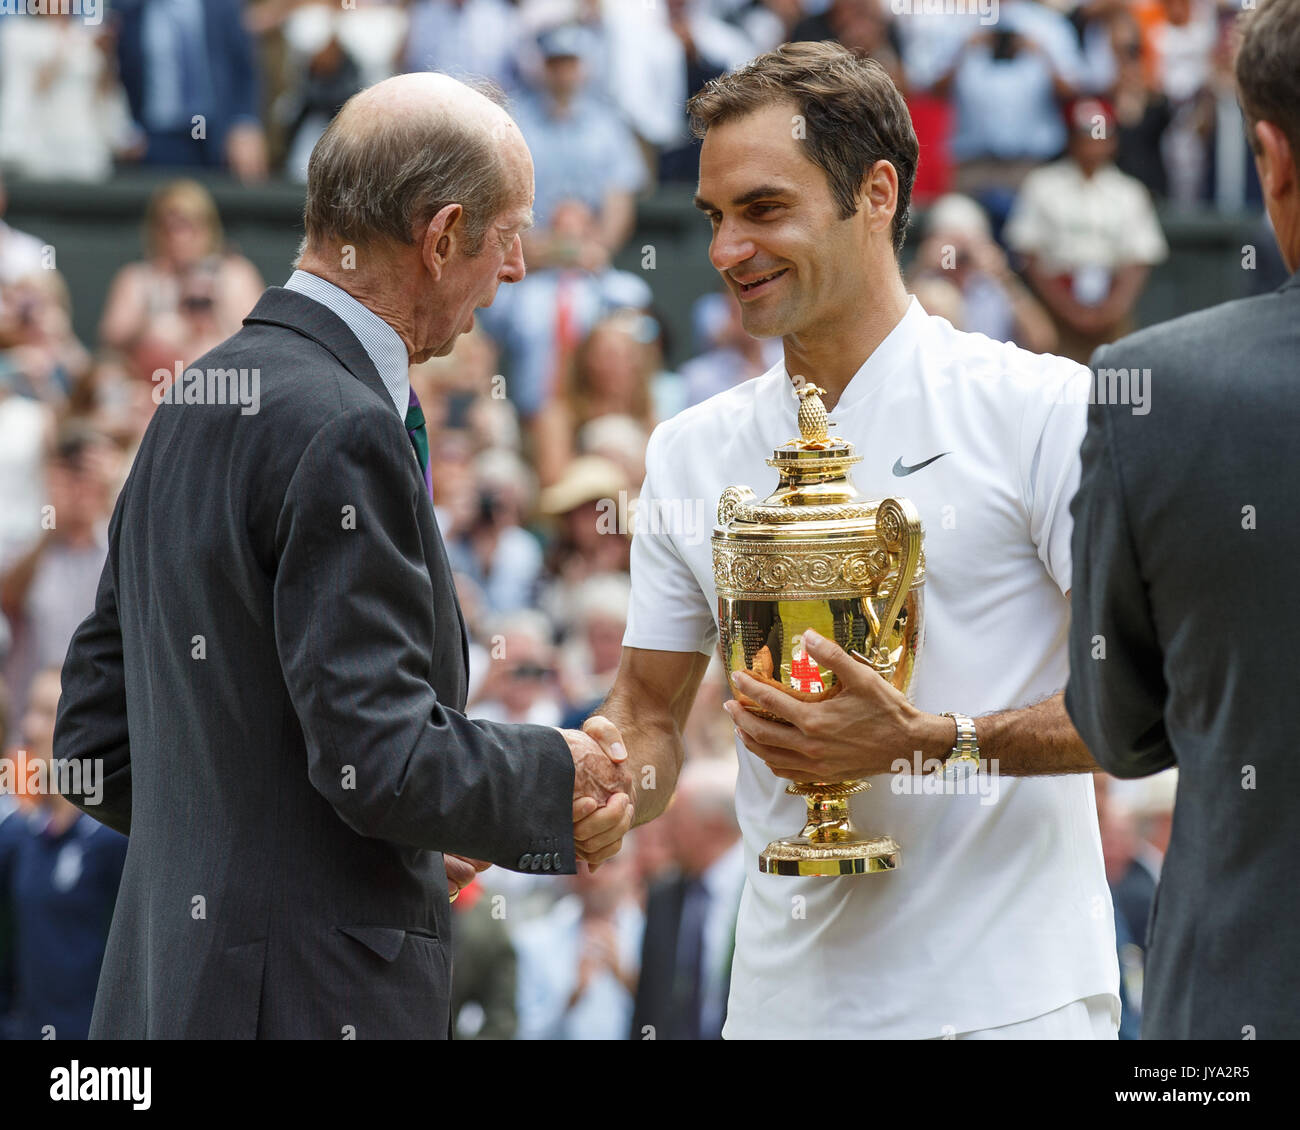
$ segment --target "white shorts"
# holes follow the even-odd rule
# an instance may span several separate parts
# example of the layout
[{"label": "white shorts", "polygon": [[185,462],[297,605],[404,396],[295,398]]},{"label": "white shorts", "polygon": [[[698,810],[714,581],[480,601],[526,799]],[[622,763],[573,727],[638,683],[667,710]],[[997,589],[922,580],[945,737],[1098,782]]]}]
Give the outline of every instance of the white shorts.
[{"label": "white shorts", "polygon": [[1072,1002],[1060,1008],[1027,1020],[994,1028],[958,1033],[953,1038],[960,1040],[1114,1040],[1118,1038],[1118,1000],[1110,994],[1101,994]]}]

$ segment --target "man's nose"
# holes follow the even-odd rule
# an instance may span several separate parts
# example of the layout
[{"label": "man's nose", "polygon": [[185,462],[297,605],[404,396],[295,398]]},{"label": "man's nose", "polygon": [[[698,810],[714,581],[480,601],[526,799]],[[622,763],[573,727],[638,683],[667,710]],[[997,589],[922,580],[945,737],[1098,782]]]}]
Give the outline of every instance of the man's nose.
[{"label": "man's nose", "polygon": [[723,219],[714,234],[709,249],[709,257],[715,269],[722,273],[729,271],[754,256],[756,249],[752,241],[737,230],[736,226]]},{"label": "man's nose", "polygon": [[521,236],[516,235],[509,254],[503,266],[502,273],[503,281],[515,283],[522,281],[526,275],[526,269]]}]

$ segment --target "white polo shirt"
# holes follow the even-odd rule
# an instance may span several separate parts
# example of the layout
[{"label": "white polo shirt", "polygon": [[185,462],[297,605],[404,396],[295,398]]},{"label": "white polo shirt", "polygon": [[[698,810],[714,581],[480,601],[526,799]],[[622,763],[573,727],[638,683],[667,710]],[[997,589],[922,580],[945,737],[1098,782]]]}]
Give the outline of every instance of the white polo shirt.
[{"label": "white polo shirt", "polygon": [[[908,794],[895,789],[918,778],[883,776],[850,803],[860,832],[892,834],[902,845],[901,867],[893,872],[852,877],[798,878],[759,875],[756,856],[771,840],[798,833],[806,806],[738,742],[737,804],[748,872],[740,907],[726,1038],[926,1038],[1016,1023],[1094,994],[1110,994],[1118,1018],[1118,962],[1090,775],[996,779],[995,794]],[[1067,681],[1071,517],[1090,375],[1084,366],[956,330],[912,301],[904,317],[857,372],[831,413],[832,432],[850,441],[864,458],[851,475],[864,497],[907,496],[919,509],[926,534],[925,639],[911,698],[924,711],[981,714],[1032,704],[1061,690]],[[724,487],[748,484],[761,498],[775,488],[778,474],[764,463],[775,448],[797,434],[795,397],[783,363],[769,372],[680,413],[653,432],[631,556],[632,598],[624,644],[642,649],[711,652],[718,639],[709,524],[667,518],[706,511],[711,520]]]}]

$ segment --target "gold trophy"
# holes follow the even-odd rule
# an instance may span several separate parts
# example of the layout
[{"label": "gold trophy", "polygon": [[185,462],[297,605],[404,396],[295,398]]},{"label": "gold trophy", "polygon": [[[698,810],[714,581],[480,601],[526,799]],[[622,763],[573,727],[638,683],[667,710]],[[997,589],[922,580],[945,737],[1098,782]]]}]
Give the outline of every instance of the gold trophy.
[{"label": "gold trophy", "polygon": [[[861,459],[846,440],[829,435],[823,389],[808,384],[798,390],[800,436],[777,448],[767,463],[780,473],[777,490],[761,502],[748,486],[730,486],[721,495],[712,541],[714,576],[719,605],[720,651],[733,692],[740,703],[765,718],[782,721],[737,691],[730,677],[739,670],[804,702],[826,701],[843,689],[831,671],[821,671],[802,646],[802,633],[810,628],[838,644],[906,694],[922,647],[924,562],[920,516],[907,499],[862,500],[846,471]],[[806,798],[808,820],[799,835],[771,842],[759,858],[759,871],[779,875],[851,875],[893,870],[899,865],[900,845],[889,835],[861,835],[851,824],[848,798],[871,787],[867,780],[835,783],[789,783],[786,792]]]}]

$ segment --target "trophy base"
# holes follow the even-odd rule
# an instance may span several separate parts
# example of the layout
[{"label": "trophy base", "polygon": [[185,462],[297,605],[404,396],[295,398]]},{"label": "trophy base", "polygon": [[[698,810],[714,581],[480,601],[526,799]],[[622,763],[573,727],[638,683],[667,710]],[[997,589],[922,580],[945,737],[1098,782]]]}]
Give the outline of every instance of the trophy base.
[{"label": "trophy base", "polygon": [[853,826],[848,807],[848,797],[871,788],[867,781],[832,783],[789,784],[786,793],[804,797],[807,805],[807,821],[799,836],[773,841],[759,856],[759,873],[787,876],[840,876],[892,871],[900,865],[900,846],[891,836],[861,836]]},{"label": "trophy base", "polygon": [[892,837],[858,839],[830,844],[816,844],[801,836],[772,842],[759,856],[758,868],[761,873],[785,876],[840,876],[882,872],[897,869],[900,861],[900,847]]}]

